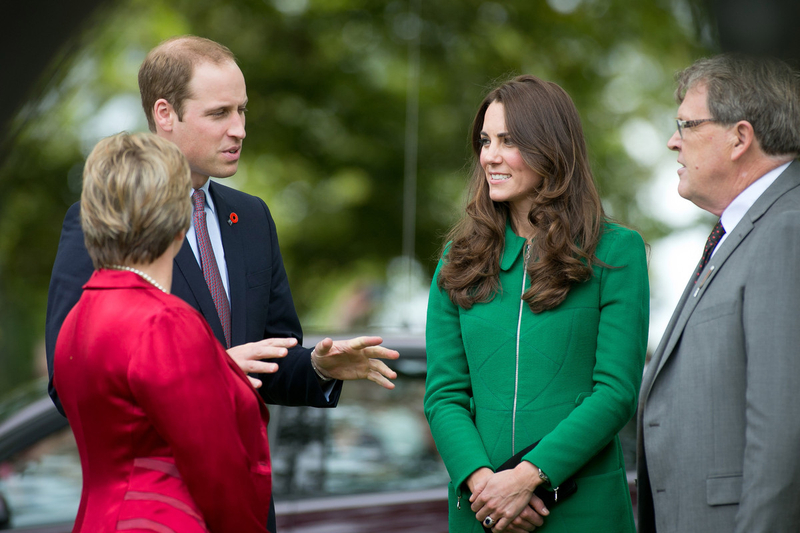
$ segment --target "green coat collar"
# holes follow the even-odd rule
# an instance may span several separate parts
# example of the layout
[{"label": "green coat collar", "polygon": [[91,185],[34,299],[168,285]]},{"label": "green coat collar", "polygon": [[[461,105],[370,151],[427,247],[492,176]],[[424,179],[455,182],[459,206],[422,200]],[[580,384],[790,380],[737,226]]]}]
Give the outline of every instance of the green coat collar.
[{"label": "green coat collar", "polygon": [[505,239],[505,245],[500,267],[503,271],[507,271],[511,269],[516,260],[520,255],[523,248],[526,242],[526,239],[515,234],[511,226],[510,221],[506,220]]}]

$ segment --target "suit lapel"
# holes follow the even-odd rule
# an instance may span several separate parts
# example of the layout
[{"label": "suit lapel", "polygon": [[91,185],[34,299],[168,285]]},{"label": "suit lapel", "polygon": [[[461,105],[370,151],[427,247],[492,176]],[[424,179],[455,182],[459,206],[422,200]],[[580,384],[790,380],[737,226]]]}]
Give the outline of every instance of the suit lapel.
[{"label": "suit lapel", "polygon": [[243,244],[241,237],[241,228],[236,226],[247,221],[232,223],[231,214],[235,212],[233,203],[225,188],[212,182],[209,187],[215,206],[220,228],[221,238],[225,255],[225,262],[228,273],[228,281],[231,312],[231,338],[233,347],[246,342],[246,273],[244,261]]},{"label": "suit lapel", "polygon": [[653,381],[673,352],[691,315],[705,293],[714,281],[715,275],[752,230],[755,224],[783,194],[800,185],[800,162],[794,161],[758,199],[720,246],[698,278],[696,285],[694,272],[673,315],[651,363],[657,366],[649,385]]},{"label": "suit lapel", "polygon": [[213,300],[198,263],[187,239],[184,239],[184,243],[174,261],[173,275],[183,277],[196,303],[196,306],[209,324],[217,338],[224,345],[225,336]]},{"label": "suit lapel", "polygon": [[[664,339],[666,343],[660,358],[657,362],[656,373],[660,371],[674,350],[688,321],[702,297],[714,281],[715,275],[732,253],[750,232],[753,227],[752,222],[745,216],[736,227],[733,233],[729,235],[713,256],[699,276],[695,276],[695,271],[684,292],[681,302],[673,315],[674,327]],[[697,283],[693,282],[696,277]]]},{"label": "suit lapel", "polygon": [[[646,398],[653,380],[648,378],[655,375],[655,368],[660,370],[662,360],[665,359],[664,354],[666,350],[667,346],[674,347],[673,337],[672,333],[676,330],[676,323],[680,315],[679,310],[683,309],[694,288],[694,283],[690,282],[685,289],[674,311],[659,343],[648,366],[643,379],[643,389],[640,395],[642,401]],[[692,275],[692,279],[694,279],[694,275],[695,270]]]}]

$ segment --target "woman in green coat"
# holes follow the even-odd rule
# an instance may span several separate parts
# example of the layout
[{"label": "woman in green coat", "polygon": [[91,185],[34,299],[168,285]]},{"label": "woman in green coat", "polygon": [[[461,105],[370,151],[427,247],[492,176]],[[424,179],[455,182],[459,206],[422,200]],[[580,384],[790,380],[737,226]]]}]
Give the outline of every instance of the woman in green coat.
[{"label": "woman in green coat", "polygon": [[[475,158],[466,213],[453,229],[431,286],[426,335],[428,363],[425,410],[436,444],[450,475],[450,532],[483,532],[482,526],[505,532],[635,532],[633,516],[618,433],[634,414],[646,351],[649,299],[645,246],[638,233],[606,221],[589,165],[579,116],[570,97],[557,84],[523,75],[494,89],[484,100],[473,123],[471,140]],[[540,485],[552,491],[570,479],[576,480],[577,492],[548,509],[532,492]],[[539,442],[515,468],[496,472],[497,467],[529,445]]]}]

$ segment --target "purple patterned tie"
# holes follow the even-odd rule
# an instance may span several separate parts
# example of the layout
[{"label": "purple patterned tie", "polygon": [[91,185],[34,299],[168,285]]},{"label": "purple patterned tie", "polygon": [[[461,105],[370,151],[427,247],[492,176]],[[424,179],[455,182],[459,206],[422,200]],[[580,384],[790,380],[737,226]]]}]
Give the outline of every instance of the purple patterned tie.
[{"label": "purple patterned tie", "polygon": [[717,222],[708,238],[704,248],[702,259],[696,274],[695,284],[697,283],[697,279],[707,264],[715,248],[723,236],[726,232],[720,220]]},{"label": "purple patterned tie", "polygon": [[201,261],[201,268],[215,305],[224,333],[227,348],[231,348],[231,340],[230,307],[207,230],[205,211],[205,192],[201,189],[196,189],[192,196],[194,207],[193,220]]}]

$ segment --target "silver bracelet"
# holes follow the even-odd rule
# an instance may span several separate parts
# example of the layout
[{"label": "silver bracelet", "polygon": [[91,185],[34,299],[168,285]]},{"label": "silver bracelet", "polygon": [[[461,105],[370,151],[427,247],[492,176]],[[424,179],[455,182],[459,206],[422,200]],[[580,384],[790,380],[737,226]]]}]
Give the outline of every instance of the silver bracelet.
[{"label": "silver bracelet", "polygon": [[313,369],[317,375],[319,379],[323,382],[328,382],[334,379],[331,377],[326,377],[318,367],[314,361],[314,357],[315,350],[312,350],[311,357],[311,364]]}]

